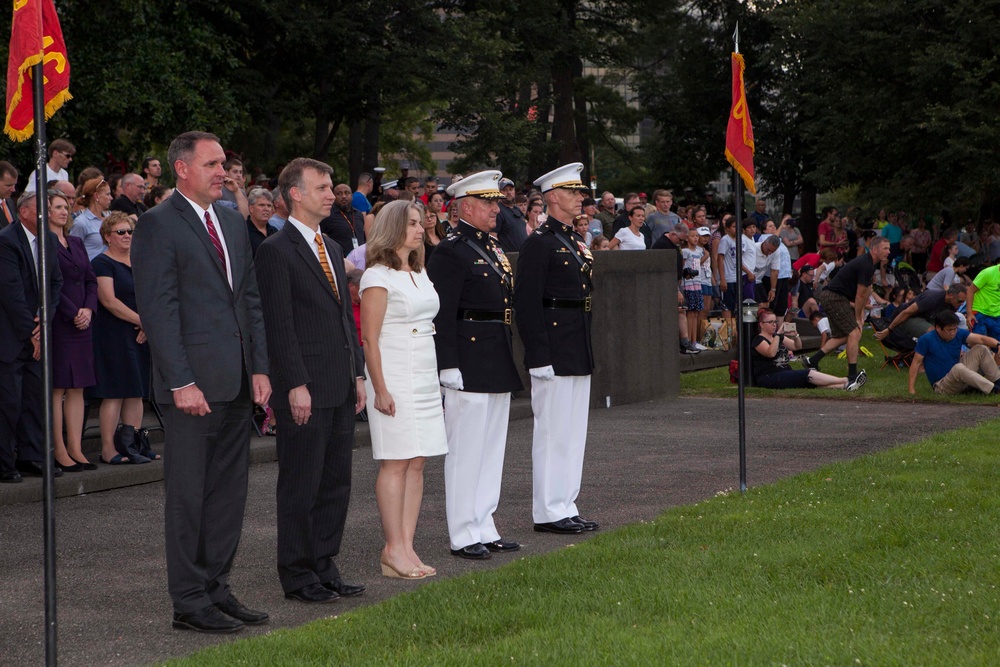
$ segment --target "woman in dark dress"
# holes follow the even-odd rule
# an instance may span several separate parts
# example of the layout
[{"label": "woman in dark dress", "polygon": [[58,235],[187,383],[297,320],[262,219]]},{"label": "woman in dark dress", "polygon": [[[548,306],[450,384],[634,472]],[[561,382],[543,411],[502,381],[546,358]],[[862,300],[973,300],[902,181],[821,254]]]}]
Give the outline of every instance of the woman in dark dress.
[{"label": "woman in dark dress", "polygon": [[114,439],[119,422],[141,429],[143,414],[143,399],[149,395],[150,353],[137,311],[130,256],[130,250],[134,223],[125,213],[115,211],[108,215],[101,227],[101,235],[108,247],[106,251],[93,259],[92,266],[97,279],[99,306],[94,327],[94,356],[98,382],[90,394],[102,400],[99,413],[103,463],[116,464],[148,461],[134,461],[116,451]]},{"label": "woman in dark dress", "polygon": [[[81,445],[85,409],[83,389],[96,384],[91,326],[93,315],[97,308],[97,282],[82,239],[67,235],[67,225],[70,218],[70,205],[66,195],[56,190],[48,190],[49,228],[59,238],[57,257],[63,277],[61,296],[51,328],[53,381],[53,424],[55,461],[66,472],[78,472],[97,468],[83,456]],[[62,433],[64,422],[66,433],[65,440]]]}]

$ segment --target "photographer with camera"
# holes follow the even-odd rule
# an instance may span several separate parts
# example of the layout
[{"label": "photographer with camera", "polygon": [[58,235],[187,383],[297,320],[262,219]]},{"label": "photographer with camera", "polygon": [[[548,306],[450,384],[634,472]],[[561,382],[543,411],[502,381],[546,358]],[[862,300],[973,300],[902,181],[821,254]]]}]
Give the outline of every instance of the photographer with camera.
[{"label": "photographer with camera", "polygon": [[842,389],[854,392],[868,380],[863,370],[853,381],[847,379],[826,374],[814,369],[800,370],[789,368],[789,353],[801,349],[801,341],[793,323],[783,323],[773,311],[765,308],[759,310],[757,314],[759,333],[751,342],[751,357],[754,386],[771,389],[812,388],[817,387]]}]

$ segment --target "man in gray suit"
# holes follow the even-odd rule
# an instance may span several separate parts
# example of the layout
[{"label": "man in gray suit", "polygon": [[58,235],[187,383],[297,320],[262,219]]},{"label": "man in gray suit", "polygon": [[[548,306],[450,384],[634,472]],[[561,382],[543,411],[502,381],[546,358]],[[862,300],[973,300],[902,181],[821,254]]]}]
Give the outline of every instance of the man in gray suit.
[{"label": "man in gray suit", "polygon": [[236,212],[216,204],[223,188],[225,155],[217,137],[203,132],[187,132],[172,140],[167,157],[176,178],[176,191],[168,201],[139,217],[131,250],[139,315],[152,352],[154,398],[163,409],[165,421],[165,532],[168,585],[174,608],[173,627],[204,632],[233,632],[268,620],[267,614],[246,608],[230,591],[228,577],[240,538],[247,492],[251,403],[266,404],[271,394],[263,317],[246,224]]},{"label": "man in gray suit", "polygon": [[340,549],[350,496],[355,414],[365,406],[363,360],[357,336],[341,246],[320,231],[320,224],[330,213],[334,200],[330,166],[315,160],[300,158],[291,161],[279,175],[279,187],[290,212],[286,225],[259,245],[256,258],[275,391],[271,404],[280,425],[276,442],[279,468],[277,492],[278,574],[286,597],[307,603],[329,603],[339,598],[360,595],[366,587],[343,582],[334,560]]}]

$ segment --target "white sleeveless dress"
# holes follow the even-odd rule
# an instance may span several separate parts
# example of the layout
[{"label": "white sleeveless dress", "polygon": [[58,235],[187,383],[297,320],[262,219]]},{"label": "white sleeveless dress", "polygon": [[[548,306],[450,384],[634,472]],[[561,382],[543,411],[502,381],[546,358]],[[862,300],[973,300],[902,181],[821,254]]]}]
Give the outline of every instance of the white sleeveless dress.
[{"label": "white sleeveless dress", "polygon": [[387,307],[378,343],[386,386],[395,403],[395,417],[386,415],[374,409],[374,388],[370,379],[366,381],[368,412],[374,459],[406,459],[447,454],[447,442],[433,335],[435,331],[433,321],[439,309],[439,298],[425,271],[417,272],[396,271],[383,265],[376,265],[365,270],[360,283],[360,294],[370,287],[381,287],[387,290]]}]

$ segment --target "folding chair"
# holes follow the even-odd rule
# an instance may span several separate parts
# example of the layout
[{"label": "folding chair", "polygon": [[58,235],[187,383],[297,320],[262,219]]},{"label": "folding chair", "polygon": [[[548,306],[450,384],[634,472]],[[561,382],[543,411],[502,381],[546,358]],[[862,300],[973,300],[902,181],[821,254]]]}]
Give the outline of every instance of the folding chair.
[{"label": "folding chair", "polygon": [[[898,371],[910,366],[914,353],[914,349],[898,349],[904,347],[903,345],[895,346],[902,341],[896,339],[895,332],[891,332],[889,336],[884,340],[878,341],[883,352],[885,359],[879,370],[884,369],[887,365],[891,365]],[[880,332],[888,328],[888,323],[882,318],[869,317],[868,321],[872,325],[874,332]]]}]

